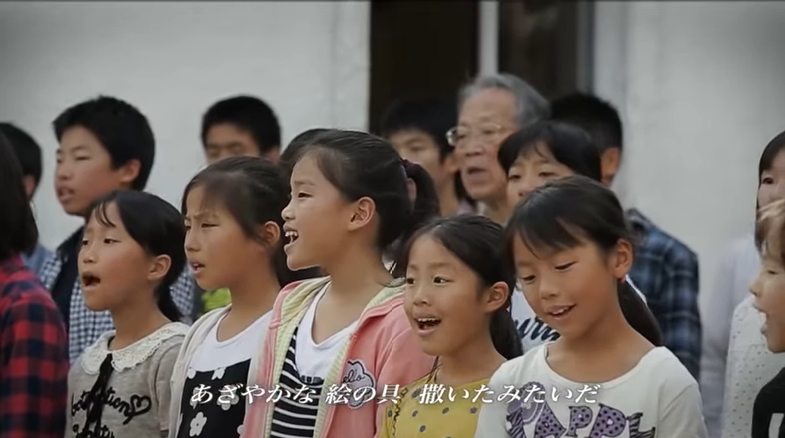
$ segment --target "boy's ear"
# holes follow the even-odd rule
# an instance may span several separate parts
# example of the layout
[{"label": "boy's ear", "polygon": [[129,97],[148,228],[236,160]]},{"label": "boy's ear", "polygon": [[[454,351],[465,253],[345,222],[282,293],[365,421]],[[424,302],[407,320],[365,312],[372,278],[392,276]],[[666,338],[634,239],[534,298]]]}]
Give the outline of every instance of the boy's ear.
[{"label": "boy's ear", "polygon": [[160,255],[153,258],[148,274],[148,281],[153,282],[161,281],[164,278],[171,266],[171,258],[167,255]]},{"label": "boy's ear", "polygon": [[27,175],[23,177],[24,186],[25,190],[28,200],[32,199],[34,193],[37,185],[35,179],[32,175]]},{"label": "boy's ear", "polygon": [[447,173],[454,176],[458,173],[460,169],[457,162],[457,159],[454,152],[451,152],[444,157],[443,166]]},{"label": "boy's ear", "polygon": [[133,183],[138,177],[140,173],[141,167],[141,162],[137,159],[132,159],[127,162],[116,169],[116,172],[119,176],[119,182],[123,185],[129,188],[131,187]]}]

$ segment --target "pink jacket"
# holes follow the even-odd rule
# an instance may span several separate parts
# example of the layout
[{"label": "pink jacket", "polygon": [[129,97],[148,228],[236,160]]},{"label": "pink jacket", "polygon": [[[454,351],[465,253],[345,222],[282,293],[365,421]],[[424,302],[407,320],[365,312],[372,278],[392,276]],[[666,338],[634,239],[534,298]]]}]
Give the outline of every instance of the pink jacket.
[{"label": "pink jacket", "polygon": [[[357,327],[340,354],[336,357],[332,367],[325,379],[315,427],[314,438],[373,438],[381,426],[381,415],[387,405],[378,403],[386,385],[390,385],[388,392],[397,385],[400,389],[428,373],[432,368],[435,358],[422,353],[405,315],[400,287],[383,289],[367,306],[360,317]],[[260,388],[274,388],[278,383],[292,335],[317,292],[329,282],[329,278],[321,278],[291,284],[282,290],[275,303],[268,333],[265,340],[256,381]],[[265,402],[261,399],[247,407],[242,438],[267,438],[270,433],[274,404]],[[370,386],[376,388],[376,397],[371,401],[359,406],[325,403],[324,398],[332,385],[340,385],[346,383],[352,390]]]}]

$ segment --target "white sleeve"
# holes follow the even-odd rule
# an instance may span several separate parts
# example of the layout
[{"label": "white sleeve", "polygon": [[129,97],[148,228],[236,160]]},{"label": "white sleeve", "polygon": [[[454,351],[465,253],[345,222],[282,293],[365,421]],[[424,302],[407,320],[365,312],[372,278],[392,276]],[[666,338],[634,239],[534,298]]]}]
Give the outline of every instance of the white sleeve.
[{"label": "white sleeve", "polygon": [[702,406],[700,393],[697,383],[693,383],[687,387],[673,399],[670,402],[665,408],[660,418],[658,419],[657,436],[680,438],[706,438],[708,437],[702,413]]},{"label": "white sleeve", "polygon": [[[482,405],[475,434],[475,438],[497,438],[507,436],[506,423],[508,402],[498,400],[496,395],[493,401],[494,402]],[[514,381],[510,368],[511,362],[506,362],[500,366],[491,378],[488,386],[493,392],[493,394],[503,394],[507,385]]]},{"label": "white sleeve", "polygon": [[732,289],[737,285],[734,276],[736,261],[736,252],[732,246],[723,257],[712,288],[709,292],[709,296],[704,300],[702,324],[703,342],[701,358],[700,387],[704,403],[703,407],[707,428],[711,436],[719,436],[725,386],[726,362],[728,351],[736,291]]}]

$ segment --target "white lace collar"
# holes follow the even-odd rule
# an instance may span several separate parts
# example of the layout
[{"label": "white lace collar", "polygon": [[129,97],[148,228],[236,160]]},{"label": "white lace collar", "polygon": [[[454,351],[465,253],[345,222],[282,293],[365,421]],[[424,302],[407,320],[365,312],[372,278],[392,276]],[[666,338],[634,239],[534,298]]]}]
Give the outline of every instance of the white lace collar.
[{"label": "white lace collar", "polygon": [[97,342],[86,350],[81,359],[81,367],[89,374],[97,374],[102,363],[108,354],[112,353],[112,364],[115,371],[121,371],[132,368],[148,359],[164,341],[174,336],[187,334],[189,327],[181,322],[174,322],[165,325],[146,337],[126,347],[116,350],[109,350],[108,344],[115,334],[115,330],[104,333]]}]

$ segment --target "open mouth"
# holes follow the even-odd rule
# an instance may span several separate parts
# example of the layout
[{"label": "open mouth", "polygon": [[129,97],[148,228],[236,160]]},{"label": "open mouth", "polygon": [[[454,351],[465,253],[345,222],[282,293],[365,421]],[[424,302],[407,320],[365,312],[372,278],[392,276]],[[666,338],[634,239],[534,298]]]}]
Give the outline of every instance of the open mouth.
[{"label": "open mouth", "polygon": [[466,171],[466,174],[470,176],[478,174],[484,172],[485,170],[484,168],[476,167],[468,167]]},{"label": "open mouth", "polygon": [[416,322],[419,329],[425,331],[429,330],[434,328],[440,324],[441,320],[437,318],[427,317],[429,318],[415,318],[415,322]]},{"label": "open mouth", "polygon": [[91,288],[95,287],[99,285],[101,281],[99,277],[91,273],[85,273],[81,276],[83,288]]},{"label": "open mouth", "polygon": [[287,241],[287,245],[291,245],[292,244],[299,238],[299,234],[297,231],[293,230],[286,230],[285,233],[285,237]]},{"label": "open mouth", "polygon": [[193,271],[195,275],[199,273],[204,269],[204,265],[200,263],[196,262],[192,262],[191,265]]},{"label": "open mouth", "polygon": [[74,195],[74,191],[71,189],[63,187],[60,187],[56,189],[56,194],[58,199],[63,200],[64,200],[68,199]]},{"label": "open mouth", "polygon": [[547,314],[551,317],[555,319],[562,319],[566,317],[571,311],[575,306],[571,305],[569,306],[561,306],[552,308],[547,311]]}]

